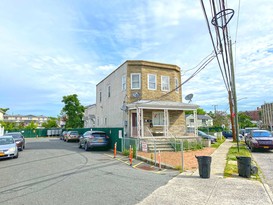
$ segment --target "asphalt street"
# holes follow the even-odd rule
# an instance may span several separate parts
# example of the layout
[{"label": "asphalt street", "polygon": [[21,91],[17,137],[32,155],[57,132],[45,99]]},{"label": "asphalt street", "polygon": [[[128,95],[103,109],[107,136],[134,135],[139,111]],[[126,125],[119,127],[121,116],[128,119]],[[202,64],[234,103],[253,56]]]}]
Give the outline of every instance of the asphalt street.
[{"label": "asphalt street", "polygon": [[253,158],[257,163],[259,167],[262,171],[263,176],[265,181],[269,186],[272,192],[273,192],[273,168],[272,163],[273,165],[273,151],[269,151],[259,150],[261,151],[252,152],[252,156]]},{"label": "asphalt street", "polygon": [[98,150],[86,152],[78,147],[78,143],[67,143],[55,138],[40,138],[38,139],[27,139],[26,149],[20,154],[18,159],[4,160],[0,160],[0,204],[14,205],[21,204],[33,205],[42,204],[109,204],[113,205],[118,204],[136,204],[148,196],[158,188],[168,183],[168,182],[179,173],[174,171],[157,173],[133,168],[122,162],[111,157],[112,153],[105,151],[98,151]]}]

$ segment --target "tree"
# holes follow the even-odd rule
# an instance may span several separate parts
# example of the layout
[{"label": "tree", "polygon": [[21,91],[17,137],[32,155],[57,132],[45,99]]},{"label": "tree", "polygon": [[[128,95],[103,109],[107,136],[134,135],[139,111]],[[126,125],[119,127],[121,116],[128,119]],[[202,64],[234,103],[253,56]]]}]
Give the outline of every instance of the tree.
[{"label": "tree", "polygon": [[[205,110],[201,108],[197,108],[197,114],[200,115],[205,115],[206,113],[206,111]],[[186,115],[193,114],[193,111],[185,111],[185,113]]]},{"label": "tree", "polygon": [[4,126],[5,131],[6,129],[7,131],[16,129],[16,124],[13,122],[7,122],[1,121],[0,123],[3,128]]},{"label": "tree", "polygon": [[209,116],[213,118],[213,123],[215,127],[222,127],[223,124],[226,127],[230,126],[229,125],[229,118],[226,112],[220,111],[216,111],[216,113],[215,114],[211,112],[207,114],[211,115]]},{"label": "tree", "polygon": [[46,122],[42,123],[42,126],[48,129],[49,128],[53,128],[58,126],[57,123],[57,119],[52,117],[49,117],[49,118]]},{"label": "tree", "polygon": [[31,121],[30,124],[29,124],[24,128],[27,129],[31,129],[32,130],[37,128],[39,126],[35,123],[33,122],[35,121]]},{"label": "tree", "polygon": [[6,112],[10,109],[8,108],[0,108],[1,111],[5,114],[6,114]]},{"label": "tree", "polygon": [[63,100],[62,101],[65,105],[62,110],[62,114],[63,112],[67,117],[65,128],[82,128],[84,123],[82,120],[84,111],[84,106],[81,105],[76,94],[72,94],[74,95],[63,96]]},{"label": "tree", "polygon": [[255,127],[255,123],[254,125],[251,121],[251,118],[244,112],[239,112],[238,115],[238,120],[239,128],[251,127]]}]

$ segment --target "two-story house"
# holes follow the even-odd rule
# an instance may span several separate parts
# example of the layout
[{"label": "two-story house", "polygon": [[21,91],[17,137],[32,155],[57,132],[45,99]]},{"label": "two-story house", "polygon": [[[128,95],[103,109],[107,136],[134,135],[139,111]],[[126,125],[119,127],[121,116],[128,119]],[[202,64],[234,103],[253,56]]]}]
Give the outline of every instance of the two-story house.
[{"label": "two-story house", "polygon": [[[94,112],[95,118],[95,123],[94,127],[124,127],[125,131],[127,137],[137,137],[139,138],[155,136],[185,136],[187,133],[185,118],[185,110],[193,110],[196,116],[197,105],[182,102],[181,77],[180,68],[175,65],[137,60],[128,60],[120,66],[104,79],[96,85],[96,104]],[[85,115],[85,120],[89,117]],[[93,116],[90,112],[88,115]]]},{"label": "two-story house", "polygon": [[[206,115],[197,115],[197,126],[200,127],[209,127],[213,126],[213,120],[209,115],[205,114]],[[186,123],[187,127],[191,128],[196,126],[195,120],[195,116],[192,114],[188,115],[186,115]]]}]

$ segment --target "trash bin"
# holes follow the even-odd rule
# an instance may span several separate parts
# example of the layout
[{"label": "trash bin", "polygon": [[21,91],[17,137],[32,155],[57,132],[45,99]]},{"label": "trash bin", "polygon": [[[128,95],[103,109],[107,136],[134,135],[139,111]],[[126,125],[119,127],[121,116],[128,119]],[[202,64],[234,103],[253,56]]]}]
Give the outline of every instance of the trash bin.
[{"label": "trash bin", "polygon": [[251,174],[251,157],[236,156],[238,157],[236,157],[237,159],[237,163],[239,176],[246,177],[246,178],[250,178]]},{"label": "trash bin", "polygon": [[210,171],[211,161],[211,157],[209,156],[196,156],[198,163],[199,170],[199,174],[201,178],[210,178]]}]

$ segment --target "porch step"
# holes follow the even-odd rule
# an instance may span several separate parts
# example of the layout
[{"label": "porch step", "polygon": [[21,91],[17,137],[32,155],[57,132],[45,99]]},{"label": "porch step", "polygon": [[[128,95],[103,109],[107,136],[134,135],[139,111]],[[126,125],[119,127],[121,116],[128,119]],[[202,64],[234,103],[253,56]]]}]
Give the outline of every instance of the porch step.
[{"label": "porch step", "polygon": [[167,140],[159,140],[153,141],[155,140],[149,140],[148,142],[147,140],[147,144],[148,150],[149,152],[153,152],[156,151],[154,150],[163,152],[166,151],[172,151],[170,152],[174,151],[174,149],[171,143]]}]

